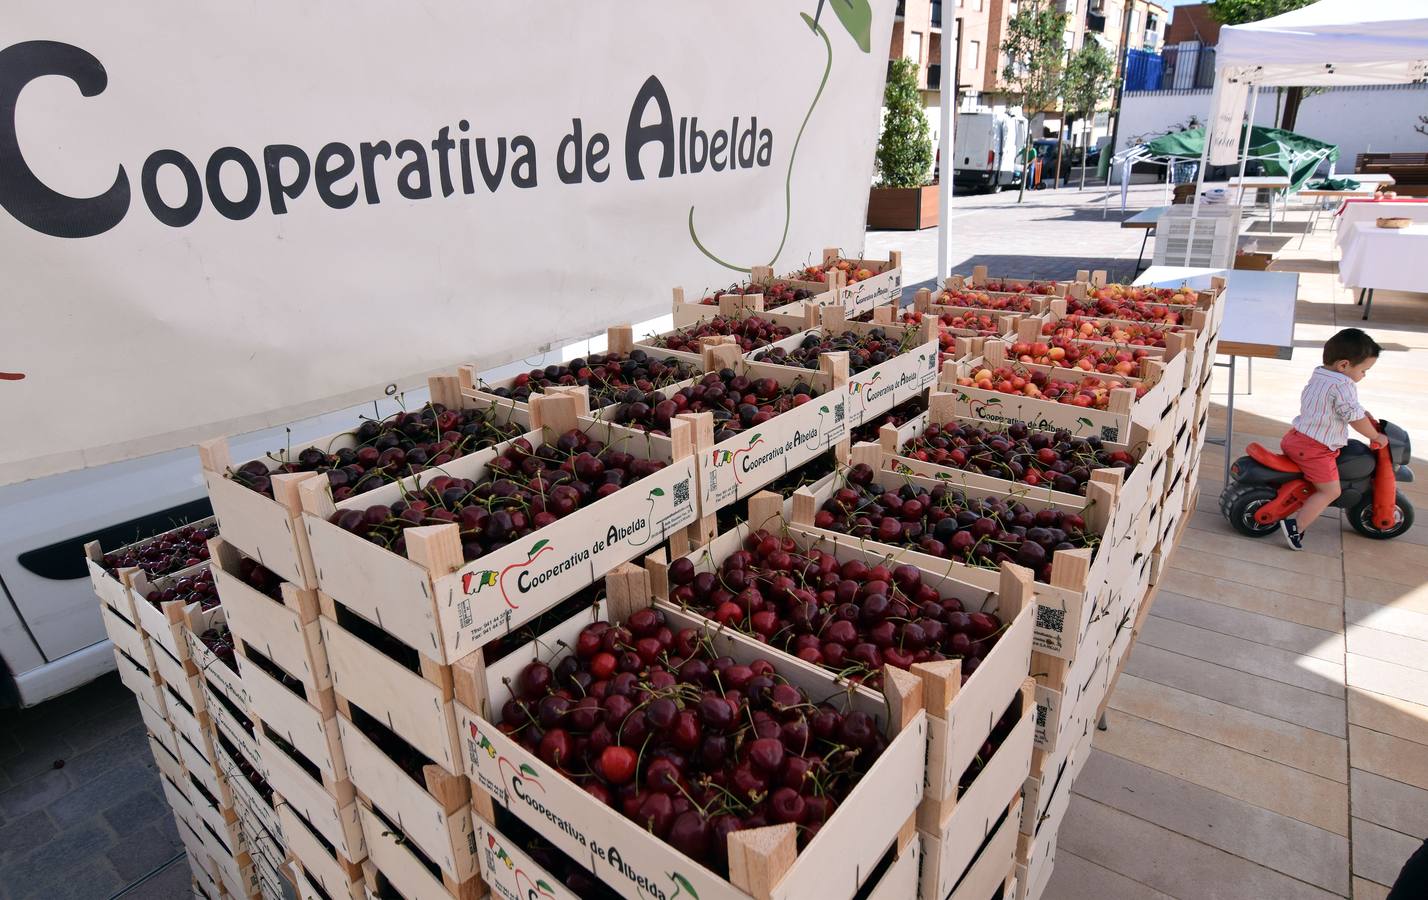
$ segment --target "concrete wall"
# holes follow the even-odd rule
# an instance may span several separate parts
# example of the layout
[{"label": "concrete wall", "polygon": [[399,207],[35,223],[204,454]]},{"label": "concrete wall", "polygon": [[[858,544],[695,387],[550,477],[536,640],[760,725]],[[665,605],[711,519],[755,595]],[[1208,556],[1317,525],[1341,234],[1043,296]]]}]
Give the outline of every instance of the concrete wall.
[{"label": "concrete wall", "polygon": [[[1339,145],[1340,154],[1336,169],[1340,172],[1352,171],[1355,155],[1364,152],[1428,152],[1428,136],[1413,131],[1419,115],[1428,115],[1428,85],[1332,88],[1303,100],[1295,129],[1302,134]],[[1192,115],[1202,124],[1208,116],[1212,96],[1210,90],[1134,92],[1124,94],[1119,147],[1131,146],[1137,138],[1151,138],[1186,123]],[[1273,126],[1276,115],[1276,97],[1274,89],[1261,90],[1255,124]]]}]

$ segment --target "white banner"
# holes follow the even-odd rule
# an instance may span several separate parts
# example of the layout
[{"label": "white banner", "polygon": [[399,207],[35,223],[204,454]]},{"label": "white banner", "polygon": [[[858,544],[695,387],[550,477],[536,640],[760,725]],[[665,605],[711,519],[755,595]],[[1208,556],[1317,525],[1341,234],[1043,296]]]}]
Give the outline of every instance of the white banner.
[{"label": "white banner", "polygon": [[888,0],[708,0],[697,2],[335,2],[218,4],[163,0],[135,4],[7,0],[0,26],[0,257],[6,315],[0,338],[0,410],[9,424],[0,447],[0,484],[183,446],[205,437],[269,426],[355,402],[461,361],[491,367],[615,324],[662,314],[676,284],[696,293],[742,280],[752,264],[789,272],[829,245],[860,251],[894,4]]},{"label": "white banner", "polygon": [[1247,81],[1232,77],[1222,68],[1218,73],[1209,121],[1207,138],[1210,142],[1208,164],[1212,166],[1237,165],[1242,147],[1244,117],[1249,85]]}]

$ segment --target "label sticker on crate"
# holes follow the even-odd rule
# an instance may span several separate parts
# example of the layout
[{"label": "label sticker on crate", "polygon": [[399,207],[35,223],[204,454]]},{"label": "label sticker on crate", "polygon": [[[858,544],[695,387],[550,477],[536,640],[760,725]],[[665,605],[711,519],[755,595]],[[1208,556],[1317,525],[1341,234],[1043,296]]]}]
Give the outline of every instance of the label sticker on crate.
[{"label": "label sticker on crate", "polygon": [[848,413],[849,397],[846,387],[839,387],[818,396],[754,429],[736,435],[700,453],[701,509],[707,514],[735,502],[823,452],[843,438],[850,426]]},{"label": "label sticker on crate", "polygon": [[902,402],[920,394],[937,379],[939,351],[937,341],[929,341],[883,363],[851,377],[848,386],[849,401],[848,410],[849,427],[856,427]]},{"label": "label sticker on crate", "polygon": [[900,267],[849,285],[839,291],[839,299],[846,312],[847,318],[852,319],[864,314],[883,303],[896,292],[900,295],[902,284],[902,272]]},{"label": "label sticker on crate", "polygon": [[544,612],[557,602],[592,583],[614,567],[652,550],[698,517],[692,491],[696,467],[691,456],[658,471],[610,497],[485,556],[436,583],[448,659],[462,656]]}]

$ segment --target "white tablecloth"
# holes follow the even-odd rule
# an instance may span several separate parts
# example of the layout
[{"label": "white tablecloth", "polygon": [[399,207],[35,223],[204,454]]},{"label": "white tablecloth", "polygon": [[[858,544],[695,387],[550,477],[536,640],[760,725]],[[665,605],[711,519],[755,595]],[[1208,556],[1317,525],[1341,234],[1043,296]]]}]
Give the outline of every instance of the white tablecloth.
[{"label": "white tablecloth", "polygon": [[1419,292],[1428,292],[1428,223],[1417,223],[1405,229],[1380,229],[1372,222],[1361,221],[1341,228],[1356,232],[1346,245],[1340,265],[1340,280],[1347,287]]},{"label": "white tablecloth", "polygon": [[1349,202],[1338,216],[1338,223],[1335,241],[1340,251],[1345,253],[1356,232],[1352,225],[1365,222],[1373,228],[1376,219],[1382,217],[1404,217],[1413,219],[1418,222],[1428,222],[1428,203],[1410,202],[1378,201],[1374,202]]}]

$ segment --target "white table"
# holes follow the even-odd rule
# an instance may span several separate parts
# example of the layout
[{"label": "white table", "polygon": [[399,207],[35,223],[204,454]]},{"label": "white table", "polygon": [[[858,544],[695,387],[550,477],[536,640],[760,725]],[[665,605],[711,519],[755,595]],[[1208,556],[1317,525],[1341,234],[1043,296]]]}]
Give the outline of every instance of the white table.
[{"label": "white table", "polygon": [[1369,319],[1374,290],[1380,289],[1410,292],[1423,292],[1428,289],[1428,223],[1417,223],[1405,229],[1382,229],[1370,222],[1359,221],[1348,227],[1355,233],[1346,240],[1339,273],[1340,280],[1346,286],[1359,291],[1358,302],[1364,306],[1363,320]]},{"label": "white table", "polygon": [[1286,176],[1245,176],[1231,178],[1226,184],[1231,188],[1239,188],[1240,192],[1236,202],[1243,207],[1244,194],[1247,189],[1265,189],[1270,190],[1269,201],[1269,233],[1274,234],[1274,198],[1281,191],[1287,191],[1291,184],[1291,180]]},{"label": "white table", "polygon": [[1337,213],[1337,229],[1334,241],[1341,252],[1346,252],[1356,232],[1353,226],[1359,223],[1366,223],[1372,226],[1378,217],[1400,217],[1411,218],[1418,222],[1428,222],[1428,201],[1420,202],[1409,200],[1383,200],[1370,202],[1354,202],[1345,204],[1342,210]]},{"label": "white table", "polygon": [[1226,404],[1226,438],[1207,441],[1227,447],[1224,480],[1228,483],[1233,435],[1236,357],[1291,359],[1294,343],[1295,315],[1299,275],[1293,272],[1279,272],[1152,266],[1134,284],[1176,287],[1185,284],[1198,289],[1209,288],[1212,277],[1221,276],[1227,280],[1223,300],[1226,305],[1219,332],[1218,354],[1229,356],[1229,362],[1213,364],[1228,369],[1228,394]]},{"label": "white table", "polygon": [[1159,221],[1169,207],[1165,206],[1156,206],[1141,211],[1122,221],[1120,227],[1124,229],[1142,229],[1144,232],[1142,244],[1134,272],[1139,272],[1148,238],[1155,233]]}]

